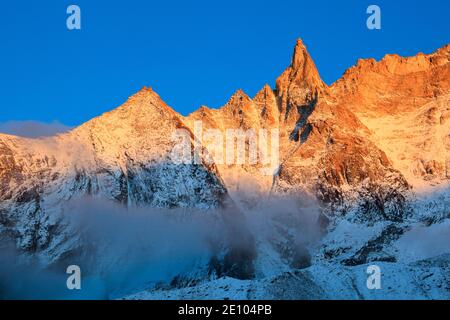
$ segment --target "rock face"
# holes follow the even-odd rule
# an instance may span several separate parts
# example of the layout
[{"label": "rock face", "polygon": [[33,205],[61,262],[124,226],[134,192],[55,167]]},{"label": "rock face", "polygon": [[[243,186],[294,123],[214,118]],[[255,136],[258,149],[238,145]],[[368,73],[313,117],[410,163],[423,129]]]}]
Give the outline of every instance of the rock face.
[{"label": "rock face", "polygon": [[[275,90],[266,85],[252,98],[241,90],[236,91],[225,105],[218,109],[201,108],[186,117],[181,116],[164,103],[152,89],[144,88],[118,108],[90,121],[67,133],[48,138],[30,139],[0,134],[0,244],[12,239],[19,249],[27,253],[43,253],[49,261],[55,261],[77,249],[76,234],[71,234],[61,217],[67,203],[87,196],[115,202],[125,207],[180,208],[210,212],[219,208],[228,229],[229,251],[221,252],[209,262],[209,275],[247,278],[260,277],[259,282],[248,282],[266,290],[262,298],[283,297],[287,289],[290,293],[287,297],[349,298],[342,292],[351,291],[361,266],[374,261],[382,261],[393,274],[400,269],[417,268],[413,273],[421,275],[438,262],[426,256],[423,263],[409,262],[393,266],[389,265],[404,258],[395,247],[405,234],[418,225],[434,226],[449,220],[450,212],[450,44],[429,55],[421,54],[410,58],[388,55],[379,62],[372,59],[361,60],[330,87],[324,83],[303,42],[297,40],[290,66],[277,78]],[[328,231],[318,248],[297,239],[310,231],[307,213],[317,209],[320,229]],[[323,291],[330,262],[347,275],[338,286],[339,293],[328,296]],[[174,163],[173,152],[180,142],[173,135],[180,130],[187,134],[187,152],[200,161]],[[301,201],[288,208],[285,202],[267,204],[261,199],[302,195]],[[248,228],[246,218],[253,219],[269,208],[272,212],[268,221],[258,221],[256,231]],[[191,283],[188,275],[180,274],[173,283]],[[353,292],[358,298],[372,296],[360,288]],[[440,284],[448,282],[448,273],[437,278]],[[305,272],[292,274],[289,270],[309,268]],[[227,285],[242,287],[241,283],[226,280]],[[426,297],[434,297],[436,292],[427,289]],[[393,297],[402,296],[403,292],[392,292]],[[190,298],[181,288],[177,293]],[[210,290],[207,283],[198,290]],[[310,198],[315,205],[304,205]],[[448,255],[441,262],[448,266]],[[246,217],[240,212],[251,212]]]},{"label": "rock face", "polygon": [[[4,135],[0,135],[0,210],[2,214],[1,233],[10,235],[16,240],[19,248],[27,251],[34,252],[53,249],[62,243],[55,243],[57,230],[60,226],[60,215],[68,201],[86,196],[114,201],[127,206],[147,206],[159,208],[216,208],[226,203],[227,192],[214,164],[175,164],[171,158],[171,153],[176,142],[171,135],[177,129],[183,129],[190,132],[183,122],[180,116],[164,103],[152,89],[144,88],[120,107],[88,122],[70,132],[55,137],[42,139],[27,139]],[[193,137],[191,133],[189,144],[193,147]]]},{"label": "rock face", "polygon": [[328,89],[321,79],[314,63],[301,40],[298,40],[295,47],[291,64],[276,81],[276,88],[277,94],[280,104],[280,109],[285,121],[290,120],[296,122],[298,119],[298,114],[306,109],[311,104],[317,101],[318,96],[324,94]]},{"label": "rock face", "polygon": [[345,72],[344,76],[331,87],[332,93],[341,101],[345,101],[346,105],[371,131],[371,140],[384,150],[395,167],[401,171],[411,185],[417,188],[421,188],[448,182],[448,165],[450,158],[449,148],[450,76],[450,45],[447,45],[430,55],[419,54],[413,57],[403,58],[396,55],[388,55],[378,62],[372,59],[358,61],[358,64]]},{"label": "rock face", "polygon": [[[224,134],[226,129],[277,129],[279,133],[279,162],[272,175],[266,176],[254,165],[217,165],[233,198],[245,206],[258,206],[258,200],[250,201],[251,195],[240,201],[249,181],[258,186],[263,194],[309,194],[318,199],[324,213],[328,215],[330,224],[320,252],[312,259],[316,261],[332,261],[347,266],[361,265],[371,261],[396,261],[400,258],[390,249],[411,226],[412,221],[440,223],[449,216],[450,195],[449,164],[449,124],[448,119],[450,72],[448,45],[431,54],[407,58],[389,55],[379,62],[372,60],[361,60],[330,87],[323,83],[316,68],[303,43],[300,39],[296,44],[291,64],[276,81],[275,91],[267,85],[252,99],[239,90],[225,106],[217,110],[211,110],[204,107],[188,116],[185,122],[192,128],[195,121],[201,120],[204,127],[217,129]],[[278,241],[289,243],[288,235],[293,230],[285,226],[275,236]],[[366,234],[356,241],[357,234]]]},{"label": "rock face", "polygon": [[[186,122],[193,130],[193,122],[201,120],[204,126],[220,130],[224,135],[227,128],[244,129],[277,129],[279,133],[279,165],[269,179],[251,165],[218,166],[228,186],[233,186],[233,190],[238,189],[240,179],[252,180],[263,189],[278,193],[306,191],[317,196],[330,214],[357,213],[362,219],[401,219],[406,213],[405,195],[409,188],[408,182],[382,150],[370,139],[371,131],[347,106],[346,100],[329,88],[321,79],[317,70],[302,41],[297,40],[291,64],[276,81],[276,91],[272,90],[266,85],[252,100],[241,91],[236,92],[225,106],[217,110],[210,110],[204,107],[188,116]],[[237,179],[236,172],[240,172]],[[234,179],[228,178],[234,175]]]}]

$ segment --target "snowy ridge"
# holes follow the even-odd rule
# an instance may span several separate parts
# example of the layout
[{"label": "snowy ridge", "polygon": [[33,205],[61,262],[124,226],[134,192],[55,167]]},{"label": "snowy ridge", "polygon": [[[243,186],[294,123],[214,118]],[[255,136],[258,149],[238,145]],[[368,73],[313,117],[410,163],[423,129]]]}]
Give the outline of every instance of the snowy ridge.
[{"label": "snowy ridge", "polygon": [[383,271],[382,290],[368,290],[366,286],[367,275],[366,271],[367,265],[363,265],[353,268],[336,265],[322,265],[314,266],[305,270],[282,273],[280,275],[259,280],[239,280],[225,277],[198,286],[168,290],[163,289],[146,291],[125,297],[124,299],[165,300],[175,300],[179,299],[196,300],[208,299],[221,300],[225,299],[236,300],[302,300],[325,299],[342,299],[346,300],[361,299],[380,300],[427,299],[450,299],[449,275],[450,269],[450,255],[446,255],[405,265],[383,262],[378,264]]},{"label": "snowy ridge", "polygon": [[[217,299],[402,299],[406,298],[449,299],[450,169],[449,112],[450,54],[448,45],[432,54],[406,58],[390,55],[381,61],[361,60],[330,88],[324,84],[303,42],[298,40],[291,63],[276,81],[276,91],[266,85],[253,99],[239,89],[222,108],[215,110],[203,107],[187,117],[181,116],[163,102],[153,90],[145,87],[121,106],[94,119],[69,132],[52,137],[29,139],[0,134],[0,246],[7,249],[11,243],[22,259],[36,263],[45,271],[81,259],[93,277],[136,275],[124,288],[116,282],[105,297],[140,299],[212,298]],[[205,129],[216,129],[223,133],[228,129],[279,129],[279,165],[271,176],[263,172],[260,165],[232,165],[206,162],[210,145],[203,145],[200,164],[175,164],[170,158],[176,142],[172,134],[180,128],[188,132],[190,150],[201,137],[195,136],[195,121],[201,121]],[[371,264],[379,265],[384,275],[383,291],[367,291],[365,270]]]},{"label": "snowy ridge", "polygon": [[45,139],[26,139],[2,135],[0,141],[2,164],[0,171],[1,192],[2,234],[17,241],[18,248],[34,253],[44,251],[50,261],[56,259],[67,250],[65,240],[69,236],[63,226],[64,204],[71,200],[88,196],[119,202],[128,206],[145,205],[158,208],[187,207],[203,209],[208,208],[216,208],[226,203],[227,193],[214,165],[175,164],[171,161],[170,154],[173,145],[172,132],[183,125],[177,114],[173,111],[150,89],[144,88],[121,107],[89,122],[65,134]]}]

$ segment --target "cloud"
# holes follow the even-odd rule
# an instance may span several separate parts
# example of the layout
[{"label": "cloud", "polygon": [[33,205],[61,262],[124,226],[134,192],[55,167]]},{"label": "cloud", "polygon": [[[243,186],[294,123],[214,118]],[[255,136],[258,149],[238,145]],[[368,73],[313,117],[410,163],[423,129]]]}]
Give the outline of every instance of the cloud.
[{"label": "cloud", "polygon": [[[214,251],[209,242],[221,241],[224,237],[209,215],[191,210],[188,217],[184,217],[182,209],[168,210],[149,208],[128,208],[106,200],[85,197],[67,202],[63,214],[66,218],[65,233],[68,242],[76,241],[76,246],[68,251],[66,256],[53,262],[50,266],[44,268],[27,256],[16,250],[13,245],[5,248],[0,246],[0,299],[114,299],[133,292],[137,288],[143,289],[162,282],[168,283],[179,274],[189,275],[195,278],[197,273],[207,266]],[[70,265],[80,265],[82,276],[82,290],[68,290],[66,286],[66,268]]]},{"label": "cloud", "polygon": [[[304,254],[309,255],[305,250],[318,241],[318,211],[316,205],[304,198],[273,198],[262,200],[252,208],[241,209],[231,206],[226,208],[205,211],[185,208],[171,209],[160,209],[144,207],[128,207],[99,198],[83,197],[66,202],[62,214],[66,223],[64,236],[69,244],[73,240],[77,243],[76,248],[69,249],[68,255],[63,253],[62,258],[51,264],[51,268],[43,268],[12,248],[0,250],[0,299],[113,299],[157,286],[163,286],[209,278],[215,271],[218,276],[229,271],[239,274],[252,271],[252,264],[260,266],[256,272],[260,276],[271,269],[272,263],[266,264],[268,256],[279,256],[278,245],[283,244],[291,249],[295,259],[300,260]],[[69,291],[65,286],[67,276],[65,272],[68,265],[79,265],[82,271],[82,288],[81,292]],[[290,233],[291,241],[281,235]],[[253,247],[255,239],[258,243],[257,248]],[[247,190],[246,194],[253,193]]]},{"label": "cloud", "polygon": [[396,248],[404,258],[405,261],[414,261],[431,258],[443,254],[450,253],[450,249],[449,245],[450,241],[450,219],[448,219],[439,224],[434,224],[430,226],[415,226],[401,237],[396,244]]},{"label": "cloud", "polygon": [[27,121],[9,121],[0,123],[0,133],[4,133],[18,136],[25,137],[33,138],[40,137],[51,136],[68,131],[73,128],[63,124],[58,121],[54,121],[50,123],[47,123],[31,120]]}]

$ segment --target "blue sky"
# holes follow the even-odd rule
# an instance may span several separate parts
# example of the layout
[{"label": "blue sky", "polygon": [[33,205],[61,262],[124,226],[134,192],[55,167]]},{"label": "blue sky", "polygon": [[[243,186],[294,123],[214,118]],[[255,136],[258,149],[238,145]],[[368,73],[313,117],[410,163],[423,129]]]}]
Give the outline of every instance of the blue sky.
[{"label": "blue sky", "polygon": [[[10,1],[2,3],[0,23],[1,50],[0,68],[1,122],[12,120],[59,121],[72,127],[118,106],[144,85],[153,87],[167,103],[182,114],[187,114],[203,104],[212,107],[222,106],[236,89],[241,88],[252,96],[267,82],[273,87],[276,78],[289,64],[296,38],[302,38],[314,60],[325,82],[331,84],[359,58],[373,57],[379,59],[388,52],[411,56],[419,52],[429,53],[450,42],[450,24],[448,20],[450,0],[399,0],[283,1],[211,1],[177,1],[129,0],[125,1],[81,0],[43,0],[38,1]],[[366,7],[371,4],[380,5],[382,12],[382,28],[379,32],[366,29]],[[69,31],[66,27],[66,9],[72,3],[81,7],[82,30]]]}]

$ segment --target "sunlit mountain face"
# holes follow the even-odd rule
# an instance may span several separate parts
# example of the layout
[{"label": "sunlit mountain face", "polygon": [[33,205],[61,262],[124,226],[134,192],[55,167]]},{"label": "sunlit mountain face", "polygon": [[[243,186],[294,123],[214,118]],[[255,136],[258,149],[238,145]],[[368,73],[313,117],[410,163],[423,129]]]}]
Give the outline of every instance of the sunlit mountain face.
[{"label": "sunlit mountain face", "polygon": [[[298,40],[289,66],[276,80],[275,89],[266,84],[253,98],[238,89],[223,107],[214,110],[204,106],[185,117],[170,107],[150,88],[144,87],[119,107],[66,132],[41,138],[27,138],[0,133],[0,298],[179,299],[450,299],[450,44],[427,55],[421,53],[411,57],[388,55],[379,61],[372,59],[360,60],[331,86],[325,85],[303,42]],[[84,291],[69,291],[66,287],[66,267],[76,265],[83,271]],[[381,271],[383,291],[370,286],[367,278],[372,270]],[[24,278],[23,270],[34,270]]]}]

